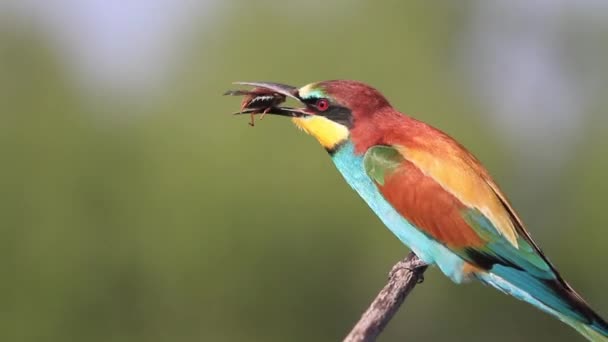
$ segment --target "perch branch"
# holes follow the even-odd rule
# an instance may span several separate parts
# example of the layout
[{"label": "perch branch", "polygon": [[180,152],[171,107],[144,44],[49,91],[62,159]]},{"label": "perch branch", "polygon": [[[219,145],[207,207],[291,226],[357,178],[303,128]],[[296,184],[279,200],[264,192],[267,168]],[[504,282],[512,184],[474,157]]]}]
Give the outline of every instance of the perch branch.
[{"label": "perch branch", "polygon": [[370,342],[375,341],[377,337],[383,330],[392,318],[406,298],[416,285],[423,280],[423,274],[428,266],[412,252],[405,259],[399,262],[394,266],[389,274],[389,281],[376,297],[367,310],[351,331],[342,342]]}]

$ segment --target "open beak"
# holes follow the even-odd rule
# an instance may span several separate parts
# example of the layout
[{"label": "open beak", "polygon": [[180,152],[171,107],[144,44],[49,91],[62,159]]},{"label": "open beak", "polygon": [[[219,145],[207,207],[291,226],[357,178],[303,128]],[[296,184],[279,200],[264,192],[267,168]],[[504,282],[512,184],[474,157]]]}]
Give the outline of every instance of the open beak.
[{"label": "open beak", "polygon": [[[284,84],[269,82],[245,82],[239,81],[237,82],[233,82],[233,84],[265,88],[271,91],[302,102],[298,94],[298,88]],[[310,114],[306,112],[306,108],[297,108],[277,106],[273,106],[266,111],[265,114],[270,114],[291,117],[300,117],[310,115]],[[239,114],[259,113],[259,108],[248,108],[238,113]]]}]

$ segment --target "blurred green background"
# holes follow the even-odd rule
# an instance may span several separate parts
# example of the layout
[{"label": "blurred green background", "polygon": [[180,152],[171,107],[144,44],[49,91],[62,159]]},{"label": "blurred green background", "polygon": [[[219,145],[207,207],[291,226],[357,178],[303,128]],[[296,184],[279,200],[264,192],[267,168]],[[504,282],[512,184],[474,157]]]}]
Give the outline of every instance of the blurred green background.
[{"label": "blurred green background", "polygon": [[[343,181],[320,146],[283,119],[269,117],[250,128],[246,118],[228,115],[239,107],[239,99],[220,96],[235,80],[270,80],[298,86],[324,79],[345,78],[361,80],[379,88],[397,108],[444,130],[464,143],[484,162],[508,194],[539,244],[570,282],[599,311],[608,314],[606,193],[608,168],[607,67],[608,7],[598,2],[463,1],[459,2],[397,1],[305,1],[67,1],[4,1],[0,7],[0,341],[337,341],[345,335],[383,284],[392,265],[408,253]],[[573,330],[529,306],[476,283],[456,287],[436,269],[430,270],[382,335],[380,341],[422,340],[481,341],[570,341],[578,339]]]}]

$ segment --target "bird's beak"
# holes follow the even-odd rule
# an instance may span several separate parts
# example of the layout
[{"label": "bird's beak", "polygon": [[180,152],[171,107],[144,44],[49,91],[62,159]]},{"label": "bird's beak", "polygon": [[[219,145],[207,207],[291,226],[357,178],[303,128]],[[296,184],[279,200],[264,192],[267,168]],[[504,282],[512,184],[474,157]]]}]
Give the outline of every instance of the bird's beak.
[{"label": "bird's beak", "polygon": [[268,82],[247,82],[238,81],[232,83],[234,84],[241,85],[245,85],[249,86],[266,88],[275,92],[297,100],[301,100],[298,96],[298,88],[284,84]]},{"label": "bird's beak", "polygon": [[[266,82],[245,82],[239,81],[237,82],[233,82],[233,84],[265,88],[271,90],[271,91],[302,102],[298,94],[298,88],[280,83]],[[272,114],[281,116],[296,117],[300,117],[310,115],[310,113],[307,113],[306,108],[294,108],[290,107],[274,106],[269,109],[265,114]],[[245,109],[239,113],[242,114],[246,114],[258,111],[259,113],[259,109]]]}]

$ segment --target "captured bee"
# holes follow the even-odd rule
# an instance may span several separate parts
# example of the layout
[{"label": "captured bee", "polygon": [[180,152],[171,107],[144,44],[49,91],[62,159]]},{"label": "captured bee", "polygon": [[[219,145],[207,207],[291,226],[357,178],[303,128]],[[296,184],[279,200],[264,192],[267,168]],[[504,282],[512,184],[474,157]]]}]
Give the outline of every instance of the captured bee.
[{"label": "captured bee", "polygon": [[248,113],[251,117],[250,126],[255,126],[254,118],[256,114],[262,114],[260,120],[274,107],[282,103],[286,100],[286,96],[263,87],[257,87],[250,90],[230,90],[223,94],[225,95],[240,96],[244,96],[243,101],[242,99],[240,112],[234,114],[243,114]]}]

